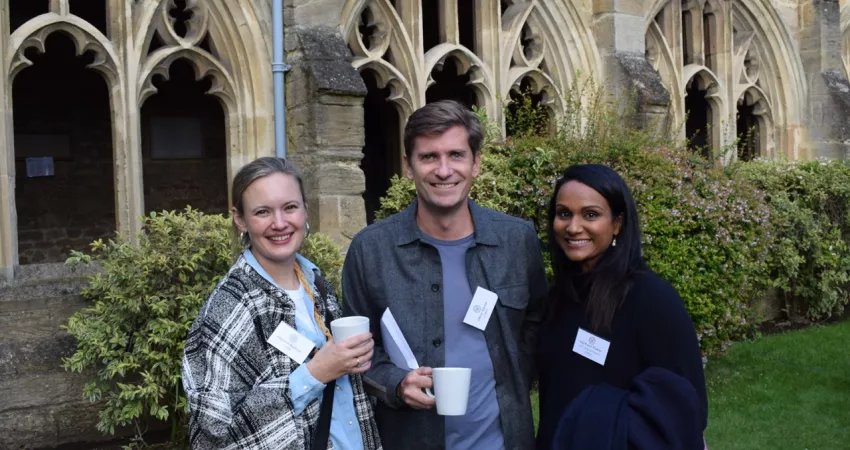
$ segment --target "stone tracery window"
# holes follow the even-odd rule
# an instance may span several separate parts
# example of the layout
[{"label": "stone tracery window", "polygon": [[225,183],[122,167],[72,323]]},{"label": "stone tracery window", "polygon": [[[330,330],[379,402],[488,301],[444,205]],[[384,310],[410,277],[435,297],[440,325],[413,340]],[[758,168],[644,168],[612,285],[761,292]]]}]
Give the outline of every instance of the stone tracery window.
[{"label": "stone tracery window", "polygon": [[[104,80],[103,101],[92,93],[90,101],[78,100],[77,104],[97,107],[106,112],[106,126],[101,126],[95,113],[76,114],[92,122],[92,127],[72,127],[72,133],[84,129],[98,136],[97,141],[81,150],[74,147],[80,139],[70,140],[55,136],[32,135],[32,128],[25,119],[33,114],[18,101],[11,110],[18,116],[12,132],[22,137],[11,147],[5,147],[11,157],[25,157],[29,142],[45,142],[56,147],[63,142],[72,142],[65,153],[56,152],[56,171],[66,173],[96,170],[114,190],[101,186],[99,192],[114,193],[115,199],[101,199],[100,204],[116,207],[107,230],[135,234],[140,216],[148,209],[182,209],[186,204],[211,212],[222,212],[227,210],[227,179],[233,157],[231,150],[244,146],[241,123],[251,116],[243,99],[248,85],[256,81],[245,76],[251,69],[235,67],[218,50],[231,57],[230,47],[216,48],[215,42],[224,32],[235,36],[236,24],[230,22],[232,12],[222,13],[220,4],[198,0],[172,0],[126,3],[74,0],[9,0],[9,18],[12,34],[6,75],[19,92],[18,98],[33,97],[33,74],[45,73],[44,64],[62,54],[46,48],[65,37],[73,55],[80,55],[72,65],[82,64],[86,70],[82,72]],[[36,234],[28,229],[27,214],[20,206],[34,203],[21,200],[11,225],[0,230],[4,236],[18,242],[18,251],[2,248],[4,261],[16,263],[34,262],[39,258],[27,253],[26,241]],[[180,134],[185,124],[201,123],[200,159],[191,159],[199,154],[174,153],[174,133]],[[63,86],[62,93],[50,96],[56,103],[51,110],[62,111],[62,99],[73,93],[95,91],[80,81],[78,86]],[[18,180],[16,184],[0,186],[5,195],[29,195],[26,184]],[[90,149],[99,149],[95,163],[116,171],[94,169]],[[79,161],[87,164],[88,169],[65,168]],[[134,28],[115,18],[132,16]],[[150,149],[155,142],[166,143],[171,149]],[[168,204],[155,200],[157,189],[163,193],[160,197],[173,202]],[[265,56],[263,47],[254,47],[251,54]],[[81,237],[87,242],[98,236],[89,232]],[[206,186],[220,186],[220,192],[209,193]],[[41,122],[52,120],[50,114],[40,114]],[[85,79],[76,77],[69,68],[67,80]],[[156,96],[159,89],[172,91],[164,95]],[[166,180],[168,170],[179,175]],[[253,99],[255,106],[264,104],[263,99]],[[44,178],[37,180],[43,185],[51,180]],[[64,74],[62,68],[52,72]],[[71,201],[58,201],[73,206]],[[71,183],[85,187],[86,183]]]},{"label": "stone tracery window", "polygon": [[[114,164],[113,128],[111,122],[110,87],[116,81],[119,68],[114,50],[104,35],[105,25],[96,26],[81,19],[102,17],[105,11],[97,11],[103,4],[73,2],[73,11],[68,1],[40,2],[14,0],[9,2],[10,24],[13,28],[11,63],[7,68],[10,81],[13,147],[5,147],[15,173],[14,189],[0,188],[14,199],[15,210],[14,233],[17,244],[16,264],[25,264],[62,261],[70,250],[84,250],[93,239],[111,237],[116,230],[116,211],[113,186]],[[52,169],[39,173],[31,173],[28,166],[36,160]]]},{"label": "stone tracery window", "polygon": [[219,180],[227,180],[226,108],[234,98],[229,70],[213,52],[212,41],[209,36],[209,14],[199,0],[170,0],[164,2],[154,21],[155,37],[150,38],[149,45],[156,50],[146,50],[141,96],[142,160],[146,212],[184,208],[188,204],[207,213],[227,212],[227,185]]},{"label": "stone tracery window", "polygon": [[[717,154],[723,147],[736,144],[738,158],[749,159],[759,156],[773,156],[776,152],[776,129],[773,106],[783,83],[775,60],[770,58],[768,40],[756,14],[751,12],[746,1],[714,0],[674,0],[662,7],[648,24],[646,35],[647,60],[658,70],[673,100],[671,109],[677,121],[684,124],[683,135],[696,145],[710,149],[713,155],[728,159],[731,155]],[[672,21],[669,17],[681,17],[679,21]],[[732,36],[731,43],[724,36]]]},{"label": "stone tracery window", "polygon": [[[353,64],[374,89],[389,90],[385,100],[392,104],[399,117],[394,122],[403,127],[408,116],[417,108],[429,102],[449,97],[482,109],[499,124],[504,121],[503,108],[509,107],[519,93],[528,93],[553,119],[563,112],[562,94],[579,70],[588,75],[596,72],[585,63],[588,59],[576,34],[582,27],[555,27],[548,14],[563,7],[560,2],[545,0],[395,0],[348,0],[343,31],[354,57]],[[401,143],[376,146],[367,131],[364,160],[392,160],[400,162],[390,171],[363,166],[367,180],[366,204],[375,204],[373,196],[381,196],[385,192],[369,192],[370,177],[386,177],[401,170],[400,158],[387,154],[376,156],[369,154],[376,151],[401,154]],[[373,102],[367,102],[367,123],[373,114],[388,114],[386,109],[376,110]],[[573,19],[558,18],[563,23]],[[547,3],[558,3],[557,9]]]}]

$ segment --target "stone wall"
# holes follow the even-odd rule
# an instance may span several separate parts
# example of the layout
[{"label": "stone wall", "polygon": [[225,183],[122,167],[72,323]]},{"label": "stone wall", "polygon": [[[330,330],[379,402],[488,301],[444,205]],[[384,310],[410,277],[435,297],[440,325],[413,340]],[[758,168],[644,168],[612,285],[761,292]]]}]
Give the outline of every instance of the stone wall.
[{"label": "stone wall", "polygon": [[848,83],[841,58],[841,41],[839,4],[834,0],[814,0],[800,6],[799,40],[801,58],[808,77],[809,101],[809,121],[807,129],[813,148],[812,156],[842,159],[846,158],[850,139],[850,102],[850,92],[847,91]]},{"label": "stone wall", "polygon": [[76,442],[75,448],[91,448],[83,443],[115,439],[103,435],[94,428],[98,420],[98,408],[82,398],[83,387],[90,375],[72,374],[61,368],[61,359],[71,355],[75,347],[73,338],[59,328],[71,315],[85,305],[78,295],[85,273],[71,273],[60,263],[19,268],[16,282],[0,285],[0,399],[0,449],[46,448]]},{"label": "stone wall", "polygon": [[144,160],[145,176],[145,212],[168,210],[183,210],[188,205],[203,212],[214,214],[229,214],[228,207],[226,163],[224,156],[217,158],[173,161],[163,160]]},{"label": "stone wall", "polygon": [[303,171],[310,210],[310,221],[321,231],[332,236],[345,247],[366,222],[366,213],[362,194],[365,188],[365,180],[360,165],[364,140],[363,102],[366,92],[363,80],[352,66],[350,52],[337,29],[321,26],[298,26],[287,29],[287,60],[293,67],[286,80],[290,159]]},{"label": "stone wall", "polygon": [[87,163],[57,161],[55,165],[56,175],[52,177],[26,179],[25,162],[20,161],[16,164],[19,177],[16,204],[18,208],[19,256],[20,264],[63,261],[72,250],[85,250],[93,240],[112,236],[115,230],[114,199],[112,188],[112,162],[107,160]]}]

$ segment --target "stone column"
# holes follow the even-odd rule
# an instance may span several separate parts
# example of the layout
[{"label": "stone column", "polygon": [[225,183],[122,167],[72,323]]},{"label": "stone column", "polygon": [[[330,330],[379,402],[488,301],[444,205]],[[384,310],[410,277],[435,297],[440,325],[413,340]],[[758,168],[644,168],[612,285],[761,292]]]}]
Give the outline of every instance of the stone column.
[{"label": "stone column", "polygon": [[798,32],[800,53],[808,82],[809,93],[807,126],[812,146],[812,157],[847,158],[850,146],[850,95],[846,90],[850,84],[844,71],[841,55],[841,41],[839,4],[834,0],[807,0],[798,5],[799,28]]},{"label": "stone column", "polygon": [[108,21],[118,59],[120,78],[110,85],[110,100],[113,117],[112,124],[115,187],[116,223],[118,231],[128,236],[131,242],[137,242],[137,235],[141,231],[144,212],[140,109],[137,81],[138,73],[138,66],[135,62],[140,60],[136,44],[136,33],[133,25],[134,10],[131,4],[124,3],[108,8]]},{"label": "stone column", "polygon": [[12,110],[12,87],[9,77],[9,68],[6,64],[8,59],[6,42],[10,42],[9,15],[9,9],[8,0],[0,0],[0,57],[0,61],[3,65],[0,75],[0,279],[12,280],[14,276],[14,268],[17,263],[17,230],[14,187],[15,183],[14,142],[13,115]]},{"label": "stone column", "polygon": [[648,7],[647,2],[632,0],[593,0],[593,33],[599,50],[602,74],[601,78],[607,91],[616,96],[635,94],[637,103],[639,126],[665,126],[671,99],[670,94],[662,83],[661,77],[646,59],[644,10]]},{"label": "stone column", "polygon": [[365,189],[365,177],[359,166],[365,138],[364,131],[363,101],[367,91],[362,79],[351,64],[351,53],[337,29],[319,25],[315,26],[291,26],[286,29],[287,61],[292,67],[286,81],[288,137],[288,157],[304,172],[308,198],[309,218],[313,229],[330,235],[346,248],[355,233],[366,225],[365,205],[361,195]]}]

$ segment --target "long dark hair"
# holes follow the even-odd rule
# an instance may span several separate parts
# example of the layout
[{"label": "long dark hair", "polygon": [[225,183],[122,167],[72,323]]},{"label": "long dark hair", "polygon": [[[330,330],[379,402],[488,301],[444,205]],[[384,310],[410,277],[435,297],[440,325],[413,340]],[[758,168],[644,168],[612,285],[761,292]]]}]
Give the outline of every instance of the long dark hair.
[{"label": "long dark hair", "polygon": [[[641,253],[641,239],[637,209],[629,188],[617,172],[606,166],[595,164],[569,166],[556,183],[549,207],[548,236],[555,282],[551,307],[557,310],[563,301],[580,301],[576,281],[579,276],[582,281],[582,291],[586,293],[587,309],[594,331],[606,331],[610,329],[614,314],[628,292],[633,275],[647,268]],[[577,181],[595,190],[606,199],[615,219],[621,220],[620,232],[616,237],[616,246],[609,246],[589,271],[583,274],[580,263],[570,261],[558,244],[554,229],[555,210],[559,191],[568,181]]]}]

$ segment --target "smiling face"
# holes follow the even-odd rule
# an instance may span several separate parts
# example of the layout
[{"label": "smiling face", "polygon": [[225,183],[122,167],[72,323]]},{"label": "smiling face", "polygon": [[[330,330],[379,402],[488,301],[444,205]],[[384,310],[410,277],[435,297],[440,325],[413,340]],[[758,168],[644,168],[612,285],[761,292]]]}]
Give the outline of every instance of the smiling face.
[{"label": "smiling face", "polygon": [[458,125],[447,129],[444,133],[433,136],[421,136],[416,138],[410,158],[405,157],[405,165],[408,178],[414,181],[421,208],[427,209],[431,214],[443,216],[457,211],[465,205],[474,178],[479,174],[480,153],[474,155],[469,145],[467,131],[463,126]]},{"label": "smiling face", "polygon": [[242,212],[234,210],[234,219],[240,232],[247,232],[250,237],[251,250],[262,267],[268,268],[275,264],[286,264],[294,261],[296,253],[300,248],[306,236],[307,212],[297,180],[292,176],[281,173],[275,173],[254,180],[242,193]]},{"label": "smiling face", "polygon": [[620,231],[621,223],[621,217],[615,217],[607,201],[600,193],[586,185],[577,181],[570,181],[561,186],[556,198],[555,215],[552,225],[558,244],[569,260],[580,264],[583,271],[589,270],[610,246],[613,240]]}]

